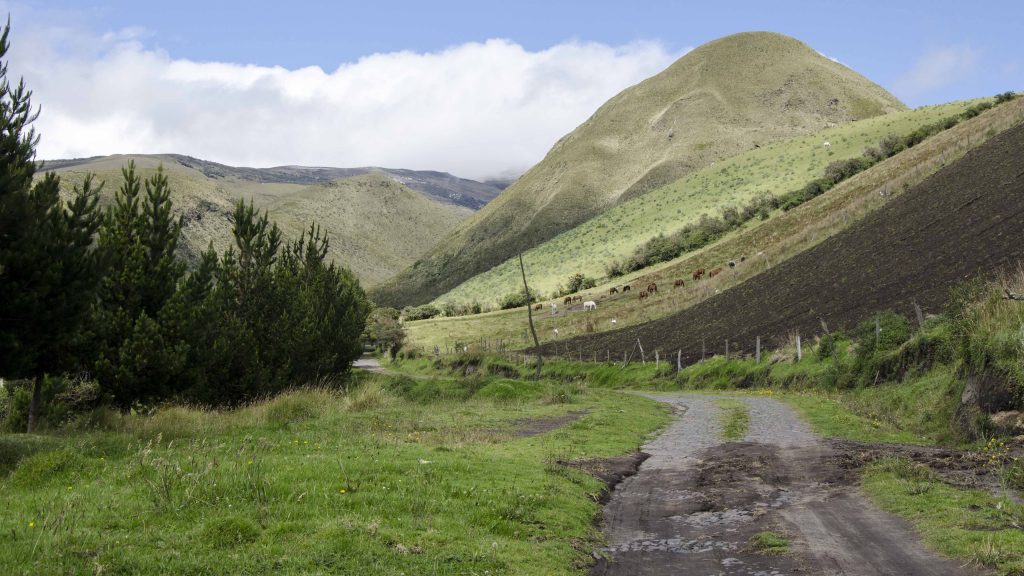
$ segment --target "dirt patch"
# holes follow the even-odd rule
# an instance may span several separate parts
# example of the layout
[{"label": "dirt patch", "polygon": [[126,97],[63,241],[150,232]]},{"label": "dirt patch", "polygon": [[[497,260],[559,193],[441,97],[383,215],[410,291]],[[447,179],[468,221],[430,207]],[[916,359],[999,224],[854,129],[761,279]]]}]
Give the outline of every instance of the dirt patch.
[{"label": "dirt patch", "polygon": [[573,411],[562,416],[545,418],[529,418],[516,420],[513,422],[514,428],[513,435],[518,438],[522,438],[535,436],[553,431],[579,419],[581,417],[589,413],[588,411]]},{"label": "dirt patch", "polygon": [[831,439],[827,441],[834,451],[835,462],[838,467],[853,473],[880,458],[893,457],[904,458],[928,467],[943,481],[959,488],[984,490],[994,494],[1005,492],[998,473],[988,462],[988,457],[980,452],[960,450],[951,448],[893,444],[859,442],[840,439]]},{"label": "dirt patch", "polygon": [[580,470],[593,476],[605,483],[605,488],[601,493],[598,499],[602,505],[606,504],[610,498],[613,489],[625,479],[636,474],[640,466],[650,455],[644,452],[636,452],[628,455],[609,458],[598,458],[570,461],[557,461],[557,464],[569,468]]},{"label": "dirt patch", "polygon": [[[1020,162],[1020,151],[1024,146],[1024,126],[1011,128],[896,198],[848,229],[738,285],[688,309],[662,319],[614,331],[579,336],[556,344],[559,349],[581,350],[582,356],[616,354],[632,348],[639,337],[646,349],[681,350],[687,364],[701,359],[702,343],[721,343],[728,339],[731,354],[753,353],[756,336],[769,346],[783,345],[789,332],[797,331],[806,338],[821,332],[822,319],[833,329],[849,327],[883,309],[895,309],[912,317],[914,300],[927,311],[940,311],[948,297],[950,287],[970,277],[990,274],[1024,261],[1024,174]],[[546,354],[556,354],[555,343],[542,346]]]}]

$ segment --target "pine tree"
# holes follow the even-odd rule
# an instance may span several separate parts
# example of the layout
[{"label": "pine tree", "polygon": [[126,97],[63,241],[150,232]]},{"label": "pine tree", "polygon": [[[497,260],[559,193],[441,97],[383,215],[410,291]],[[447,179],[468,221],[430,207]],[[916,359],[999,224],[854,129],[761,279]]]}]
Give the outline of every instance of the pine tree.
[{"label": "pine tree", "polygon": [[103,389],[123,406],[136,401],[162,398],[168,395],[185,362],[187,343],[169,339],[159,320],[163,309],[174,295],[186,268],[175,256],[182,221],[171,218],[172,206],[168,181],[161,166],[151,178],[143,181],[137,173],[134,162],[130,161],[122,170],[123,183],[116,193],[113,206],[108,209],[100,229],[98,245],[107,265],[98,301],[93,314],[96,375]]},{"label": "pine tree", "polygon": [[68,205],[60,198],[60,179],[51,173],[32,184],[37,168],[34,158],[38,137],[30,126],[39,113],[32,110],[31,93],[21,80],[15,88],[8,82],[6,57],[10,26],[8,22],[0,36],[0,374],[14,378],[30,378],[34,380],[28,419],[28,432],[34,431],[38,420],[42,385],[45,374],[70,368],[72,358],[68,351],[80,330],[94,296],[98,280],[99,264],[91,246],[99,221],[97,190],[93,189],[92,178],[87,178],[81,188],[76,187],[73,199]]}]

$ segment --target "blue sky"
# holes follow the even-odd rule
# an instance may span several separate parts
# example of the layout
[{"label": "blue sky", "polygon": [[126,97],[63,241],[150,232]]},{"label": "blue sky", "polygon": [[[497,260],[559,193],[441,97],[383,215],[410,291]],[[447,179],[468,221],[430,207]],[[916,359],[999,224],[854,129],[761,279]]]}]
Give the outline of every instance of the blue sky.
[{"label": "blue sky", "polygon": [[[914,106],[1024,89],[1024,7],[1018,2],[781,2],[303,2],[238,2],[178,0],[173,2],[26,0],[0,3],[13,17],[15,48],[11,55],[11,71],[25,76],[44,106],[42,155],[85,155],[90,153],[176,151],[232,163],[381,164],[444,169],[476,177],[521,169],[538,160],[557,138],[577,125],[614,93],[656,72],[691,48],[727,34],[749,30],[771,30],[791,35],[870,78]],[[332,102],[334,112],[299,101],[295,85]],[[138,99],[105,93],[101,87],[128,83]],[[205,110],[188,99],[201,99],[224,110]],[[213,119],[221,135],[203,135]],[[86,90],[93,103],[75,101]],[[254,131],[243,126],[261,122],[265,128]],[[266,123],[291,121],[271,131]],[[125,112],[119,116],[103,107],[112,105]],[[260,144],[278,138],[285,146]],[[89,131],[103,135],[86,142]],[[156,95],[145,88],[162,84]],[[57,108],[48,122],[47,108]]]}]

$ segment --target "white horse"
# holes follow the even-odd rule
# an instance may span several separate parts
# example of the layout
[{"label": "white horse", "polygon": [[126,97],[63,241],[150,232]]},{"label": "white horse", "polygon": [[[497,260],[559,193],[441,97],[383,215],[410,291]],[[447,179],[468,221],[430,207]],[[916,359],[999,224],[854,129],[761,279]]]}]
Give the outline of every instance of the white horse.
[{"label": "white horse", "polygon": [[596,310],[597,306],[596,302],[594,301],[587,301],[583,303],[583,310],[585,311]]},{"label": "white horse", "polygon": [[830,150],[831,146],[830,142],[826,141],[823,143],[823,147]]}]

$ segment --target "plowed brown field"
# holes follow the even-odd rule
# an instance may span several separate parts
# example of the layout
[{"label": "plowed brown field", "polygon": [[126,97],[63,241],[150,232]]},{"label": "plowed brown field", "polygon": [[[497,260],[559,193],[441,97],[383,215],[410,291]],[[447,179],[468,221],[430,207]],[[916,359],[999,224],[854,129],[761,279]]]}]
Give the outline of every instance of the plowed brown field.
[{"label": "plowed brown field", "polygon": [[682,350],[684,361],[700,359],[703,343],[708,354],[722,353],[728,339],[731,352],[752,353],[757,335],[765,348],[782,345],[790,333],[797,332],[806,339],[821,332],[822,319],[832,329],[848,327],[882,310],[893,309],[912,316],[914,300],[927,312],[941,310],[952,286],[974,276],[985,276],[1024,263],[1024,124],[1007,130],[841,233],[743,283],[679,313],[638,326],[583,336],[543,347],[547,355],[570,350],[573,355],[604,357],[607,350],[615,357],[632,348],[639,337],[648,354],[657,348],[664,354]]}]

